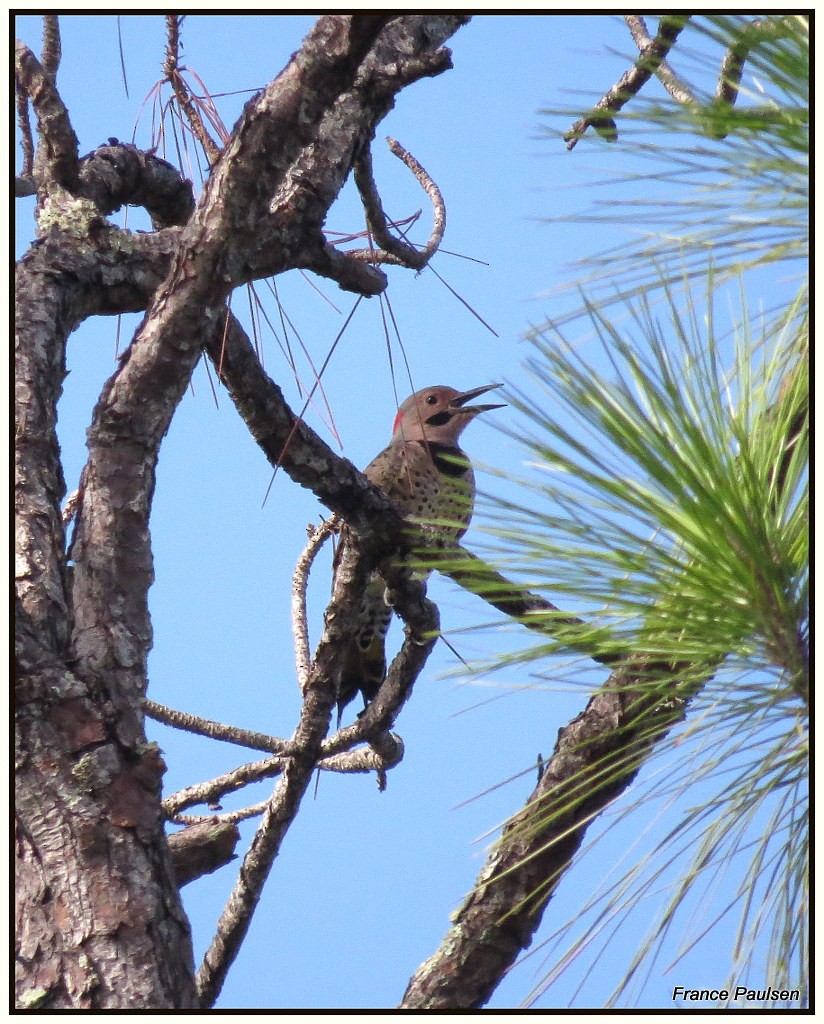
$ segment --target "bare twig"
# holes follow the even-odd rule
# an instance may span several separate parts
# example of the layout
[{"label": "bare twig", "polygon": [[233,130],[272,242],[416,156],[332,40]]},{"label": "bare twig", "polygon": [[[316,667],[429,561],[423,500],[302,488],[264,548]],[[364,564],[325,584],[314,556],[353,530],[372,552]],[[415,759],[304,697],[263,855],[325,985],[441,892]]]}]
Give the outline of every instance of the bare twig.
[{"label": "bare twig", "polygon": [[[667,62],[662,59],[656,69],[656,75],[669,94],[681,104],[693,104],[697,102],[691,91],[678,77]],[[642,55],[654,42],[649,35],[644,17],[638,15],[623,15],[639,51]]]},{"label": "bare twig", "polygon": [[267,751],[276,754],[282,754],[288,747],[288,741],[262,733],[228,725],[170,708],[144,697],[143,708],[147,716],[162,723],[182,730],[257,750]]},{"label": "bare twig", "polygon": [[[280,775],[288,764],[288,757],[284,755],[247,763],[210,780],[186,787],[164,798],[162,802],[163,811],[168,820],[182,821],[181,812],[187,808],[202,804],[214,804],[227,795],[241,789],[250,784]],[[385,731],[370,741],[370,747],[352,751],[347,751],[320,758],[316,764],[317,769],[339,773],[365,773],[373,771],[382,774],[398,764],[403,758],[404,748],[400,737]],[[261,804],[258,813],[262,813],[265,804]]]},{"label": "bare twig", "polygon": [[269,803],[268,799],[230,812],[219,812],[203,815],[196,815],[181,814],[172,816],[168,819],[174,824],[197,825],[211,821],[232,825],[238,822],[261,816]]},{"label": "bare twig", "polygon": [[180,70],[179,63],[180,27],[182,15],[166,15],[167,43],[163,71],[174,92],[180,107],[189,122],[193,134],[201,144],[209,162],[213,164],[220,158],[221,149],[210,136],[188,89]]},{"label": "bare twig", "polygon": [[44,71],[48,74],[51,80],[55,83],[61,57],[61,42],[58,17],[54,14],[43,14],[43,29],[41,59]]},{"label": "bare twig", "polygon": [[213,779],[186,787],[164,798],[162,804],[164,814],[169,818],[175,817],[186,808],[202,804],[216,803],[223,797],[230,793],[235,792],[249,784],[279,775],[283,769],[285,761],[283,757],[271,757],[242,765]]},{"label": "bare twig", "polygon": [[618,111],[636,94],[657,70],[688,21],[690,15],[661,15],[657,36],[642,49],[633,67],[623,74],[617,83],[599,100],[588,114],[576,121],[564,136],[570,151],[590,126],[608,141],[616,141],[617,129],[614,119],[609,115]]},{"label": "bare twig", "polygon": [[371,152],[367,149],[354,165],[354,177],[365,209],[368,227],[380,249],[358,250],[345,254],[351,258],[367,260],[372,263],[393,263],[420,270],[425,266],[440,246],[446,227],[446,212],[442,194],[436,184],[416,159],[393,138],[388,137],[387,141],[391,152],[406,164],[429,197],[433,208],[433,228],[428,242],[419,249],[392,235],[373,176]]},{"label": "bare twig", "polygon": [[291,607],[292,613],[292,626],[295,650],[296,673],[301,692],[305,690],[309,680],[311,658],[309,648],[309,641],[306,608],[306,593],[309,573],[313,562],[318,552],[327,539],[339,528],[341,519],[334,515],[329,519],[324,521],[316,528],[308,527],[308,543],[298,560],[293,574]]}]

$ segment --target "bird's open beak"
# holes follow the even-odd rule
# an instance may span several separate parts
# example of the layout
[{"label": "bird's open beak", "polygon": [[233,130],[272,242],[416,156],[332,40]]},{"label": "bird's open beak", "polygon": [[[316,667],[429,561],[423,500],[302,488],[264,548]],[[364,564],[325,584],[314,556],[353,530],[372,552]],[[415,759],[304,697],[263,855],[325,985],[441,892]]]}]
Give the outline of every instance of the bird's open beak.
[{"label": "bird's open beak", "polygon": [[475,398],[491,390],[499,388],[503,386],[502,384],[490,384],[466,391],[459,394],[449,402],[449,407],[452,412],[470,415],[476,415],[482,412],[505,407],[505,403],[493,404],[485,404],[470,406],[466,404]]}]

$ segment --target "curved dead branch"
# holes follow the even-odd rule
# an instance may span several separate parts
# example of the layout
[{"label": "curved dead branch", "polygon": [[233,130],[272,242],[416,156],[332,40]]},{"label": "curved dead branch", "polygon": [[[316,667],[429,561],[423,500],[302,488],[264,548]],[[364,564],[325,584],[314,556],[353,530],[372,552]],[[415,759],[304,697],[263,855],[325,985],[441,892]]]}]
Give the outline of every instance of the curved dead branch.
[{"label": "curved dead branch", "polygon": [[346,255],[353,259],[366,260],[373,264],[392,263],[418,270],[423,269],[440,246],[446,228],[446,209],[440,189],[417,160],[393,138],[388,137],[387,142],[392,153],[405,163],[429,197],[433,208],[433,227],[429,240],[420,250],[390,233],[390,224],[385,214],[373,175],[371,152],[368,148],[354,164],[354,178],[364,206],[369,231],[380,248],[350,251]]},{"label": "curved dead branch", "polygon": [[293,575],[291,607],[292,611],[292,626],[296,664],[296,676],[302,693],[309,682],[311,658],[309,648],[308,626],[306,608],[306,594],[309,573],[313,562],[322,545],[340,527],[340,520],[334,516],[315,527],[308,527],[308,544],[299,558]]},{"label": "curved dead branch", "polygon": [[102,215],[108,215],[126,205],[144,207],[149,214],[155,230],[187,224],[194,210],[195,204],[191,182],[184,179],[173,165],[151,153],[147,153],[130,144],[111,139],[107,144],[100,147],[81,159],[77,194],[92,201]]}]

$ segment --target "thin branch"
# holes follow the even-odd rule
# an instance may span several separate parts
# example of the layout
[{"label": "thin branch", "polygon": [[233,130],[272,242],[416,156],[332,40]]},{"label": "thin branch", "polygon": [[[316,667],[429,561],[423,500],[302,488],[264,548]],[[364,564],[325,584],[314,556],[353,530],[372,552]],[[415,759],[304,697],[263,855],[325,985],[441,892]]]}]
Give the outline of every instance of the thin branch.
[{"label": "thin branch", "polygon": [[419,270],[424,268],[441,244],[446,226],[446,209],[440,189],[418,161],[393,138],[387,136],[387,142],[392,153],[406,164],[429,197],[433,208],[433,227],[427,244],[419,249],[392,235],[373,176],[371,152],[368,148],[354,164],[354,178],[365,209],[368,227],[381,249],[377,250],[372,248],[346,253],[351,259],[366,259],[373,263],[393,263]]},{"label": "thin branch", "polygon": [[[698,103],[689,88],[678,77],[666,60],[662,59],[655,72],[665,89],[676,101],[685,105]],[[639,51],[642,55],[654,42],[649,35],[644,17],[640,15],[623,15]]]},{"label": "thin branch", "polygon": [[[731,107],[735,104],[739,94],[744,65],[753,47],[764,38],[779,38],[784,31],[781,19],[771,18],[766,19],[756,18],[743,29],[737,42],[727,48],[723,56],[718,80],[713,100],[716,105]],[[712,137],[720,140],[726,137],[726,132],[721,129],[712,131]]]},{"label": "thin branch", "polygon": [[175,815],[169,818],[170,823],[196,826],[211,821],[230,825],[262,815],[266,809],[269,799],[229,812],[219,812],[202,815],[191,815],[183,814]]},{"label": "thin branch", "polygon": [[283,754],[288,749],[288,741],[277,737],[235,726],[228,725],[171,708],[144,697],[143,708],[146,715],[154,720],[181,730],[257,750],[266,751],[276,754]]},{"label": "thin branch", "polygon": [[340,518],[333,515],[329,520],[325,520],[316,528],[308,527],[308,543],[298,560],[293,574],[291,607],[292,615],[292,627],[295,651],[296,674],[299,687],[303,693],[309,682],[311,665],[306,606],[306,593],[311,566],[319,550],[325,542],[340,526]]},{"label": "thin branch", "polygon": [[41,61],[44,70],[54,84],[56,79],[62,52],[61,41],[58,16],[53,14],[43,14],[43,27]]},{"label": "thin branch", "polygon": [[[280,775],[288,764],[288,756],[282,755],[244,764],[210,780],[188,786],[171,794],[162,800],[163,814],[170,820],[182,820],[179,813],[187,808],[201,804],[215,804],[228,794],[236,792],[248,785]],[[380,776],[401,762],[404,754],[403,741],[393,733],[383,732],[370,742],[370,746],[354,751],[346,751],[319,758],[315,767],[321,770],[343,773],[366,773],[374,771]]]},{"label": "thin branch", "polygon": [[216,804],[220,799],[253,783],[279,775],[283,771],[286,761],[283,757],[272,757],[242,765],[213,779],[186,787],[164,798],[161,805],[167,818],[176,818],[183,809],[201,804]]},{"label": "thin branch", "polygon": [[570,151],[590,126],[608,141],[614,141],[617,137],[617,126],[610,114],[617,112],[638,92],[655,73],[689,20],[690,15],[661,15],[657,36],[643,48],[633,67],[623,74],[617,83],[599,100],[588,114],[576,121],[564,136]]},{"label": "thin branch", "polygon": [[179,67],[180,26],[183,15],[166,15],[167,41],[163,70],[167,80],[170,84],[180,107],[187,119],[193,134],[199,141],[210,163],[216,163],[222,151],[209,134],[187,87]]},{"label": "thin branch", "polygon": [[593,649],[592,627],[586,620],[568,614],[548,600],[509,580],[478,556],[459,545],[454,550],[439,554],[433,551],[433,565],[442,573],[504,614],[513,618],[530,630],[546,635],[587,656],[597,663],[611,667],[619,665],[628,653],[626,649],[610,650]]}]

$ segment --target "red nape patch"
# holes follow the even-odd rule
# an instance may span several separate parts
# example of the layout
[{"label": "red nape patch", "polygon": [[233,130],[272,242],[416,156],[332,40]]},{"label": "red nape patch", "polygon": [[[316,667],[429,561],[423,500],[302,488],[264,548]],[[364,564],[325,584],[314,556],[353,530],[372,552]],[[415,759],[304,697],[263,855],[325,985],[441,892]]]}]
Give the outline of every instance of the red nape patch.
[{"label": "red nape patch", "polygon": [[402,419],[402,414],[400,410],[399,410],[394,420],[393,424],[392,433],[394,434],[398,428],[399,425]]}]

